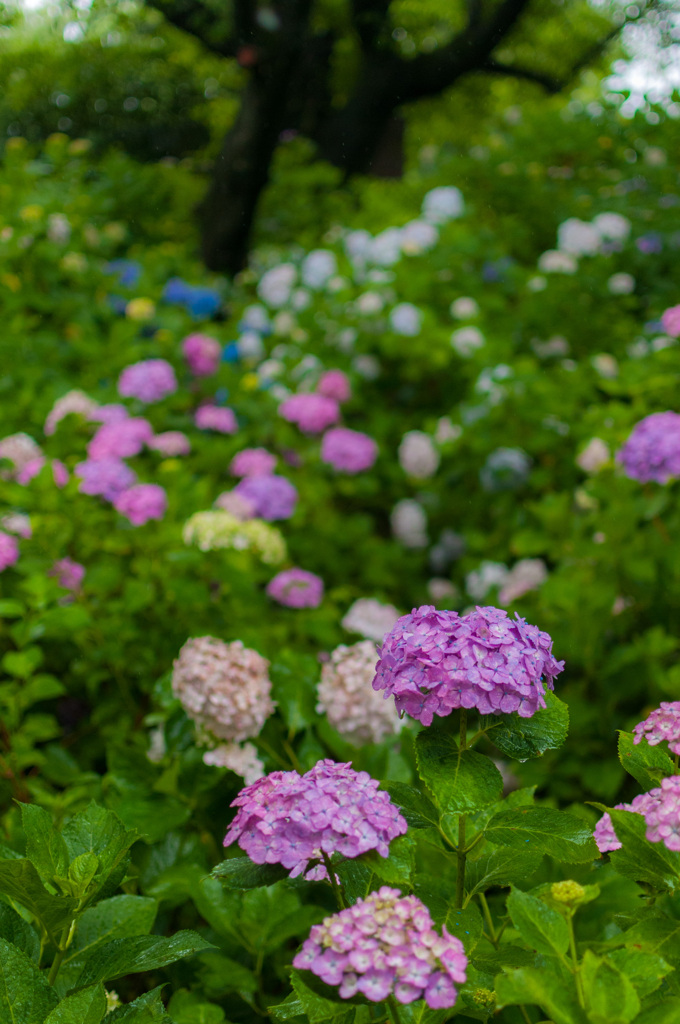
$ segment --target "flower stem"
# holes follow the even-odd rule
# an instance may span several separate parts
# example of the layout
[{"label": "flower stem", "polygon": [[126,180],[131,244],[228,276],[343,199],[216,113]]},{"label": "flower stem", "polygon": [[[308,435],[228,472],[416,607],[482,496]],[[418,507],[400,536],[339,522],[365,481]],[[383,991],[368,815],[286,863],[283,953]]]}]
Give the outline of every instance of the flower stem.
[{"label": "flower stem", "polygon": [[343,893],[331,864],[329,857],[324,851],[320,851],[336,901],[339,910],[342,911],[347,905]]},{"label": "flower stem", "polygon": [[484,893],[479,893],[478,896],[482,910],[483,916],[487,926],[489,939],[494,947],[498,949],[498,940],[489,907]]},{"label": "flower stem", "polygon": [[390,1016],[392,1018],[393,1024],[401,1024],[401,1022],[398,1007],[394,996],[390,994],[386,1000]]},{"label": "flower stem", "polygon": [[[456,907],[462,908],[465,894],[465,874],[467,854],[466,849],[466,814],[460,814],[458,818],[457,868],[456,891]],[[459,751],[458,755],[459,759],[467,746],[467,710],[461,707],[460,717]]]},{"label": "flower stem", "polygon": [[573,964],[573,968],[575,981],[579,1003],[582,1009],[585,1009],[585,1002],[582,979],[580,973],[580,968],[577,953],[573,923],[573,915],[570,913],[567,918],[570,952]]}]

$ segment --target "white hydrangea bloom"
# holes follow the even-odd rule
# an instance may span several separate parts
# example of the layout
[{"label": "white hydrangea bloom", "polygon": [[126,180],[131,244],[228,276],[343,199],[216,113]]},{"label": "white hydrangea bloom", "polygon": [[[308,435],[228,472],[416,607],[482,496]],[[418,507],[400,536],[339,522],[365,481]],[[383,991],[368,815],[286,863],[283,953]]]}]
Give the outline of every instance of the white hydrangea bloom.
[{"label": "white hydrangea bloom", "polygon": [[359,598],[350,607],[341,621],[341,625],[349,632],[357,633],[370,640],[381,643],[386,633],[390,631],[400,616],[400,612],[392,605],[383,603],[373,598]]},{"label": "white hydrangea bloom", "polygon": [[384,302],[383,298],[378,292],[372,291],[368,291],[359,296],[355,303],[355,307],[358,313],[363,316],[374,315],[381,312],[384,307]]},{"label": "white hydrangea bloom", "polygon": [[464,211],[464,200],[461,191],[453,186],[442,186],[430,190],[424,197],[421,210],[424,218],[434,224],[442,224],[461,216]]},{"label": "white hydrangea bloom", "polygon": [[241,359],[257,361],[263,358],[265,352],[265,348],[262,340],[259,334],[253,331],[246,331],[240,337],[237,343],[238,353]]},{"label": "white hydrangea bloom", "polygon": [[603,239],[615,241],[624,241],[629,236],[631,229],[631,222],[624,216],[614,212],[603,212],[595,217],[591,223]]},{"label": "white hydrangea bloom", "polygon": [[241,325],[246,329],[256,331],[266,331],[269,327],[269,315],[265,307],[258,304],[247,306],[243,311],[241,317]]},{"label": "white hydrangea bloom", "polygon": [[610,461],[611,455],[610,450],[606,443],[598,437],[594,437],[588,443],[581,453],[576,458],[576,463],[584,472],[591,473],[596,473],[605,465]]},{"label": "white hydrangea bloom", "polygon": [[509,576],[509,570],[505,564],[491,561],[483,561],[478,568],[467,574],[466,579],[466,591],[476,601],[482,601],[493,586],[503,586]]},{"label": "white hydrangea bloom", "polygon": [[394,332],[403,336],[412,337],[416,336],[421,332],[423,314],[422,311],[412,304],[406,302],[400,303],[391,310],[388,317],[391,328]]},{"label": "white hydrangea bloom", "polygon": [[283,263],[265,272],[258,283],[257,290],[258,295],[270,308],[280,308],[288,303],[297,277],[297,271],[294,265],[290,263]]},{"label": "white hydrangea bloom", "polygon": [[479,311],[479,306],[474,298],[463,296],[453,301],[450,306],[449,310],[452,317],[459,320],[470,319],[478,315]]},{"label": "white hydrangea bloom", "polygon": [[622,295],[631,294],[635,289],[636,283],[635,279],[631,274],[624,272],[619,272],[611,276],[607,282],[607,287],[611,294],[616,295]]},{"label": "white hydrangea bloom", "polygon": [[450,342],[455,351],[462,357],[468,357],[483,346],[485,342],[484,336],[478,328],[473,326],[467,326],[456,329],[451,335]]},{"label": "white hydrangea bloom", "polygon": [[555,273],[574,274],[578,268],[577,260],[569,253],[557,250],[547,250],[539,256],[538,265],[538,269],[543,273]]},{"label": "white hydrangea bloom", "polygon": [[424,220],[413,220],[403,227],[401,233],[401,247],[404,254],[416,255],[429,250],[437,243],[439,234],[434,225]]},{"label": "white hydrangea bloom", "polygon": [[599,231],[591,224],[576,218],[569,218],[558,226],[557,239],[559,251],[576,256],[597,254],[601,244],[601,237]]},{"label": "white hydrangea bloom", "polygon": [[385,699],[382,693],[373,690],[372,683],[378,658],[375,646],[370,640],[364,640],[350,646],[341,645],[333,651],[328,662],[323,665],[318,690],[317,712],[325,713],[331,726],[352,743],[358,746],[372,742],[376,743],[399,732],[402,724],[393,701]]},{"label": "white hydrangea bloom", "polygon": [[527,558],[517,562],[509,572],[499,592],[498,598],[500,605],[508,605],[528,592],[539,588],[546,580],[548,576],[547,567],[544,561],[539,558]]},{"label": "white hydrangea bloom", "polygon": [[394,536],[406,547],[416,549],[426,547],[428,542],[427,531],[427,516],[422,506],[415,499],[402,499],[395,504],[390,517],[391,525]]},{"label": "white hydrangea bloom", "polygon": [[255,746],[250,743],[226,743],[204,752],[203,761],[208,766],[224,767],[228,768],[243,778],[246,786],[250,785],[266,774],[263,763],[259,758]]},{"label": "white hydrangea bloom", "polygon": [[338,269],[336,256],[331,250],[317,249],[311,251],[305,258],[301,266],[301,275],[303,283],[309,288],[316,290],[324,288],[332,277],[337,274]]},{"label": "white hydrangea bloom", "polygon": [[432,477],[437,471],[440,461],[440,456],[429,434],[415,429],[404,434],[398,449],[398,457],[401,467],[408,475],[418,479],[426,479]]}]

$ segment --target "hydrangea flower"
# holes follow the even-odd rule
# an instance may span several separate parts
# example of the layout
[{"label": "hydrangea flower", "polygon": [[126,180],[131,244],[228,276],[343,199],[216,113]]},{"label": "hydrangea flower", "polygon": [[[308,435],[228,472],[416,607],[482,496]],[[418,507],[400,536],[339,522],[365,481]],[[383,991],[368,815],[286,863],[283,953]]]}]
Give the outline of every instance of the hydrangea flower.
[{"label": "hydrangea flower", "polygon": [[414,499],[405,498],[397,502],[391,512],[390,521],[393,534],[405,547],[416,549],[426,547],[428,542],[427,531],[427,515],[421,504]]},{"label": "hydrangea flower", "polygon": [[119,422],[128,418],[129,413],[126,407],[121,403],[110,403],[104,405],[98,406],[92,413],[89,418],[94,421],[107,424]]},{"label": "hydrangea flower", "polygon": [[70,481],[70,474],[67,468],[61,460],[55,459],[52,462],[52,471],[54,483],[57,487],[62,488]]},{"label": "hydrangea flower", "polygon": [[320,433],[337,422],[340,416],[338,401],[320,394],[296,394],[285,400],[279,407],[278,412],[284,419],[296,424],[303,432],[312,434]]},{"label": "hydrangea flower", "polygon": [[343,628],[350,632],[357,633],[371,640],[381,643],[386,633],[391,630],[400,616],[400,612],[393,605],[385,604],[373,598],[359,598],[351,606],[341,621]]},{"label": "hydrangea flower", "polygon": [[42,456],[41,449],[34,439],[25,433],[21,432],[6,437],[0,440],[0,460],[6,459],[12,463],[15,471],[19,472],[28,464]]},{"label": "hydrangea flower", "polygon": [[485,491],[494,492],[513,489],[522,485],[528,478],[531,466],[531,461],[528,455],[520,449],[500,447],[489,455],[484,465],[479,471],[480,481]]},{"label": "hydrangea flower", "polygon": [[[662,842],[671,851],[680,851],[680,776],[676,775],[662,779],[660,787],[654,788],[649,792],[636,796],[630,804],[617,804],[614,808],[640,814],[645,818],[647,840],[651,842]],[[621,848],[622,844],[617,837],[609,814],[605,813],[596,826],[593,834],[600,853],[610,852]]]},{"label": "hydrangea flower", "polygon": [[146,404],[155,403],[176,392],[178,386],[173,367],[165,359],[147,359],[128,366],[121,373],[118,383],[118,392],[122,397],[135,398]]},{"label": "hydrangea flower", "polygon": [[366,773],[354,771],[349,764],[322,760],[306,773],[276,771],[242,790],[231,805],[240,808],[225,835],[224,846],[236,842],[256,864],[279,863],[289,870],[291,879],[303,874],[309,881],[328,878],[324,863],[310,865],[311,861],[321,860],[323,854],[330,858],[335,852],[346,858],[354,858],[374,848],[383,857],[388,857],[390,841],[407,831],[407,823],[386,792],[378,789],[379,784]]},{"label": "hydrangea flower", "polygon": [[632,479],[642,482],[655,481],[664,485],[672,477],[680,476],[680,414],[669,411],[649,415],[636,424],[631,434],[616,456],[617,462],[623,466],[625,474]]},{"label": "hydrangea flower", "polygon": [[332,653],[329,661],[323,664],[318,689],[317,711],[326,714],[329,723],[342,735],[357,746],[380,742],[387,737],[398,732],[402,724],[394,706],[371,687],[377,659],[375,644],[369,640],[364,640],[350,646],[340,645]]},{"label": "hydrangea flower", "polygon": [[136,474],[124,462],[116,458],[107,458],[98,460],[87,460],[76,465],[75,473],[80,479],[79,492],[90,495],[98,495],[109,501],[113,501],[124,491],[132,486],[136,480]]},{"label": "hydrangea flower", "polygon": [[338,369],[331,369],[322,374],[317,387],[317,393],[340,403],[347,401],[351,396],[351,387],[347,375]]},{"label": "hydrangea flower", "polygon": [[318,576],[305,570],[295,567],[279,573],[270,581],[266,588],[266,593],[279,604],[292,608],[315,608],[319,606],[323,598],[324,586],[322,579]]},{"label": "hydrangea flower", "polygon": [[90,459],[97,460],[105,458],[124,458],[137,455],[142,449],[144,445],[149,443],[153,437],[153,428],[147,420],[141,417],[128,417],[118,422],[104,424],[99,428],[88,445],[87,452]]},{"label": "hydrangea flower", "polygon": [[32,528],[29,516],[21,513],[10,513],[0,517],[0,529],[4,530],[26,539],[32,538]]},{"label": "hydrangea flower", "polygon": [[208,551],[221,549],[250,550],[266,565],[278,565],[287,558],[286,545],[279,531],[274,527],[260,520],[254,519],[244,522],[228,511],[218,509],[199,512],[190,517],[185,524],[183,531],[183,539],[186,544],[194,543],[203,551]]},{"label": "hydrangea flower", "polygon": [[337,470],[352,474],[358,473],[370,468],[374,463],[378,454],[378,448],[376,442],[366,434],[343,427],[336,427],[326,432],[323,437],[321,447],[321,460],[332,466]]},{"label": "hydrangea flower", "polygon": [[297,276],[297,271],[294,265],[290,263],[283,263],[265,272],[258,283],[257,290],[258,295],[270,308],[280,308],[288,304]]},{"label": "hydrangea flower", "polygon": [[0,530],[0,573],[7,568],[16,563],[19,557],[19,547],[16,538],[8,533]]},{"label": "hydrangea flower", "polygon": [[222,347],[219,341],[207,335],[195,333],[186,337],[182,343],[182,352],[192,374],[201,377],[214,375],[218,370],[222,354]]},{"label": "hydrangea flower", "polygon": [[217,509],[221,509],[229,513],[237,519],[243,521],[255,518],[255,505],[249,500],[232,490],[223,492],[215,499],[214,506]]},{"label": "hydrangea flower", "polygon": [[528,592],[538,589],[549,578],[546,564],[541,558],[526,558],[517,562],[507,575],[498,596],[499,604],[508,605]]},{"label": "hydrangea flower", "polygon": [[401,897],[401,891],[384,886],[376,892],[314,926],[293,962],[293,967],[309,970],[329,985],[339,986],[339,995],[347,1000],[359,992],[372,1002],[381,1002],[391,995],[404,1005],[423,998],[430,1009],[453,1008],[457,998],[456,984],[465,984],[467,961],[462,942],[443,926],[441,936],[436,931],[428,908],[415,896]]},{"label": "hydrangea flower", "polygon": [[412,304],[404,302],[400,303],[391,310],[389,314],[388,319],[390,326],[394,332],[403,336],[414,337],[420,333],[422,325],[422,320],[423,316],[422,311]]},{"label": "hydrangea flower", "polygon": [[634,730],[635,736],[634,743],[639,744],[643,736],[652,747],[666,741],[673,754],[680,755],[680,702],[661,702],[660,707],[649,714],[647,718],[635,726]]},{"label": "hydrangea flower", "polygon": [[576,463],[584,472],[591,473],[596,473],[608,463],[611,457],[609,448],[603,440],[597,437],[593,437],[576,459]]},{"label": "hydrangea flower", "polygon": [[680,305],[676,305],[665,310],[661,316],[661,323],[666,334],[672,337],[680,337]]},{"label": "hydrangea flower", "polygon": [[308,253],[301,265],[301,274],[302,280],[307,287],[314,289],[324,288],[328,282],[337,272],[337,261],[333,251],[317,249]]},{"label": "hydrangea flower", "polygon": [[87,420],[92,419],[98,408],[98,403],[92,399],[85,393],[79,390],[72,390],[56,400],[46,419],[44,427],[45,434],[49,436],[53,435],[60,421],[67,416],[73,414],[78,415]]},{"label": "hydrangea flower", "polygon": [[191,444],[189,439],[182,431],[167,431],[156,435],[147,442],[147,447],[152,450],[166,457],[174,457],[189,454],[191,450]]},{"label": "hydrangea flower", "polygon": [[600,234],[596,227],[577,218],[569,218],[559,225],[557,234],[559,251],[575,256],[596,254],[600,248],[601,240]]},{"label": "hydrangea flower", "polygon": [[461,216],[464,210],[464,201],[461,191],[454,186],[439,186],[427,192],[422,203],[422,212],[425,220],[435,224],[441,224]]},{"label": "hydrangea flower", "polygon": [[71,591],[75,591],[79,589],[85,576],[85,568],[82,564],[78,563],[69,557],[66,557],[55,562],[47,575],[57,577],[57,581],[60,586]]},{"label": "hydrangea flower", "polygon": [[230,408],[217,406],[212,404],[206,404],[199,407],[195,414],[194,421],[197,428],[203,430],[213,430],[220,433],[229,434],[235,434],[238,430],[238,426],[234,412]]},{"label": "hydrangea flower", "polygon": [[432,606],[422,606],[399,619],[381,647],[373,688],[394,696],[397,709],[429,726],[435,715],[446,716],[455,708],[476,708],[481,715],[517,712],[522,717],[531,717],[538,709],[546,706],[544,695],[546,686],[553,690],[554,679],[563,669],[565,663],[554,660],[551,637],[519,617],[510,619],[505,611],[492,607],[478,607],[464,617],[451,610],[438,611]]},{"label": "hydrangea flower", "polygon": [[269,662],[255,651],[245,647],[241,641],[226,643],[213,637],[206,636],[188,640],[181,649],[178,657],[173,665],[172,688],[187,714],[200,729],[221,740],[236,742],[252,738],[258,735],[264,723],[275,709],[270,696]]},{"label": "hydrangea flower", "polygon": [[239,482],[234,489],[234,493],[243,498],[253,506],[255,516],[270,522],[290,518],[295,510],[298,498],[298,493],[294,485],[284,477],[276,475],[261,475],[247,477]]},{"label": "hydrangea flower", "polygon": [[153,519],[162,519],[167,509],[167,498],[165,490],[161,486],[154,484],[137,484],[126,489],[114,499],[113,504],[117,511],[124,516],[135,526],[140,526]]},{"label": "hydrangea flower", "polygon": [[429,434],[416,430],[412,430],[405,433],[399,445],[398,454],[399,462],[403,470],[409,475],[417,479],[426,479],[432,477],[439,467],[440,457]]},{"label": "hydrangea flower", "polygon": [[456,329],[452,333],[450,339],[451,345],[454,349],[461,357],[466,358],[472,355],[485,344],[485,338],[481,331],[476,326],[467,326]]},{"label": "hydrangea flower", "polygon": [[41,471],[46,463],[46,457],[42,454],[27,462],[16,471],[15,479],[20,485],[25,486],[29,484]]},{"label": "hydrangea flower", "polygon": [[238,477],[252,477],[272,474],[278,458],[264,448],[248,448],[240,451],[233,457],[229,468],[232,475]]},{"label": "hydrangea flower", "polygon": [[203,756],[203,761],[206,765],[218,767],[225,767],[244,778],[245,785],[250,785],[265,775],[264,765],[258,756],[256,747],[251,743],[225,743],[206,751]]}]

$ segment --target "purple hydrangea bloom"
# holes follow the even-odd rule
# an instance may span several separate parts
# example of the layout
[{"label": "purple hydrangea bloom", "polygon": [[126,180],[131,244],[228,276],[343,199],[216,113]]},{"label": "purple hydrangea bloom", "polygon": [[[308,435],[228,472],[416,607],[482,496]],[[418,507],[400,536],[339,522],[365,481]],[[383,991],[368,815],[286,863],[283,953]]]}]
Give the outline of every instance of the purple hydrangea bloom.
[{"label": "purple hydrangea bloom", "polygon": [[82,564],[78,563],[69,557],[66,557],[55,562],[48,574],[57,578],[57,581],[60,586],[71,591],[75,591],[79,589],[85,574],[85,568]]},{"label": "purple hydrangea bloom", "polygon": [[211,376],[217,372],[222,354],[222,346],[215,338],[199,333],[195,333],[186,337],[182,343],[182,351],[191,372],[196,376]]},{"label": "purple hydrangea bloom", "polygon": [[16,563],[19,557],[19,547],[15,537],[3,531],[0,531],[0,572],[4,571],[8,567]]},{"label": "purple hydrangea bloom", "polygon": [[248,448],[240,451],[233,458],[230,465],[230,472],[233,476],[242,477],[264,476],[273,473],[278,458],[264,448]]},{"label": "purple hydrangea bloom", "polygon": [[123,491],[113,502],[115,508],[135,526],[140,526],[152,519],[162,519],[167,509],[167,498],[165,490],[161,486],[154,484],[138,484]]},{"label": "purple hydrangea bloom", "polygon": [[234,412],[230,408],[217,406],[212,404],[206,404],[199,407],[195,414],[194,421],[197,428],[203,430],[212,430],[219,433],[230,434],[235,434],[238,430],[238,426]]},{"label": "purple hydrangea bloom", "polygon": [[667,335],[674,337],[680,337],[680,305],[676,305],[666,309],[661,316],[661,322],[663,329]]},{"label": "purple hydrangea bloom", "polygon": [[114,423],[129,418],[129,413],[126,407],[120,403],[111,403],[99,406],[88,415],[88,419],[106,424]]},{"label": "purple hydrangea bloom", "polygon": [[649,415],[636,424],[631,434],[616,456],[617,461],[622,465],[627,476],[641,482],[655,481],[664,485],[671,477],[680,476],[680,414],[669,411]]},{"label": "purple hydrangea bloom", "polygon": [[188,437],[183,432],[174,430],[160,433],[147,442],[148,447],[166,457],[170,457],[189,454],[191,450],[191,445]]},{"label": "purple hydrangea bloom", "polygon": [[88,458],[96,460],[104,458],[124,458],[136,455],[142,450],[144,443],[148,444],[153,437],[153,428],[147,420],[141,417],[127,417],[118,421],[103,424],[97,431],[87,447]]},{"label": "purple hydrangea bloom", "polygon": [[661,702],[660,707],[651,712],[645,720],[634,727],[635,736],[634,743],[639,744],[642,738],[646,739],[649,745],[654,746],[662,742],[667,742],[670,750],[675,754],[680,754],[680,702]]},{"label": "purple hydrangea bloom", "polygon": [[99,495],[109,501],[113,501],[124,491],[136,482],[136,474],[123,462],[115,457],[96,460],[89,460],[79,463],[75,468],[75,473],[82,480],[79,488],[80,492],[91,495]]},{"label": "purple hydrangea bloom", "polygon": [[164,359],[147,359],[128,366],[121,373],[118,383],[118,392],[123,397],[136,398],[145,403],[154,403],[175,392],[178,386],[173,367]]},{"label": "purple hydrangea bloom", "polygon": [[341,403],[346,402],[351,396],[351,386],[347,375],[338,369],[331,369],[323,373],[319,381],[317,388],[317,393]]},{"label": "purple hydrangea bloom", "polygon": [[299,394],[291,397],[282,403],[278,410],[280,415],[289,422],[296,423],[303,432],[312,434],[319,433],[337,422],[340,416],[340,411],[338,403],[335,399],[319,394]]},{"label": "purple hydrangea bloom", "polygon": [[320,861],[324,852],[329,857],[336,852],[346,858],[354,858],[373,848],[383,857],[388,857],[390,841],[407,831],[407,823],[387,793],[378,789],[378,783],[365,772],[356,772],[347,764],[322,759],[306,774],[276,771],[244,788],[231,804],[239,809],[225,836],[225,847],[236,841],[256,864],[278,863],[290,870],[290,878],[304,874],[309,881],[328,878],[323,862],[310,865],[310,861]]},{"label": "purple hydrangea bloom", "polygon": [[553,659],[551,637],[518,616],[511,620],[505,611],[492,607],[479,607],[465,616],[449,610],[438,611],[432,606],[422,606],[399,619],[383,641],[372,687],[394,697],[397,709],[430,726],[435,715],[446,716],[455,708],[476,708],[482,715],[518,712],[521,717],[531,717],[540,708],[545,707],[545,685],[553,690],[553,680],[565,665]]},{"label": "purple hydrangea bloom", "polygon": [[338,470],[353,474],[370,468],[377,458],[378,450],[376,442],[366,434],[343,427],[337,427],[326,432],[323,437],[321,448],[321,460]]},{"label": "purple hydrangea bloom", "polygon": [[298,568],[292,568],[278,573],[267,585],[266,592],[273,599],[284,606],[297,609],[318,607],[323,597],[324,587],[322,579],[311,572]]},{"label": "purple hydrangea bloom", "polygon": [[298,493],[294,485],[284,477],[276,475],[266,475],[262,476],[250,476],[240,481],[234,488],[234,492],[252,504],[255,510],[255,516],[270,521],[287,519],[293,514],[298,498]]},{"label": "purple hydrangea bloom", "polygon": [[[663,842],[668,849],[675,852],[680,851],[680,775],[663,778],[660,786],[635,797],[631,804],[617,804],[615,809],[641,814],[645,818],[647,840],[651,842]],[[597,846],[601,853],[620,849],[622,845],[615,834],[610,815],[605,813],[598,823],[593,833]]]},{"label": "purple hydrangea bloom", "polygon": [[347,1000],[359,992],[373,1002],[383,1001],[391,994],[404,1005],[423,997],[431,1009],[451,1008],[458,998],[455,984],[465,984],[467,961],[462,942],[443,926],[441,935],[436,931],[428,908],[415,896],[401,897],[400,891],[383,886],[376,892],[314,926],[293,962],[293,967],[309,970],[329,985],[339,986],[339,995]]}]

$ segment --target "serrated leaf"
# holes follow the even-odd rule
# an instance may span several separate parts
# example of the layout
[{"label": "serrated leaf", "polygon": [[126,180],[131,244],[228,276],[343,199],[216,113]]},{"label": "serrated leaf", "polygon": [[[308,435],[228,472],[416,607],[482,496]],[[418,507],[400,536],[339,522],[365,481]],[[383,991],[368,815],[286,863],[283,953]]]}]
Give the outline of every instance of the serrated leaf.
[{"label": "serrated leaf", "polygon": [[40,1024],[57,1003],[57,996],[52,987],[48,984],[45,976],[28,957],[25,953],[0,938],[0,1024]]},{"label": "serrated leaf", "polygon": [[449,906],[444,922],[449,932],[462,942],[467,956],[474,950],[482,936],[483,924],[480,912],[475,904],[470,903],[464,909]]},{"label": "serrated leaf", "polygon": [[496,975],[507,969],[515,969],[525,967],[532,967],[536,962],[536,955],[530,951],[518,946],[506,944],[499,946],[497,950],[478,951],[473,955],[472,963],[476,970],[489,975]]},{"label": "serrated leaf", "polygon": [[166,1011],[161,1000],[161,993],[163,986],[159,986],[139,997],[129,1004],[116,1008],[105,1017],[105,1024],[175,1024]]},{"label": "serrated leaf", "polygon": [[104,892],[108,895],[108,886],[115,882],[116,887],[120,880],[119,876],[129,849],[139,838],[136,832],[128,830],[117,815],[93,802],[84,810],[73,817],[61,831],[72,861],[85,854],[95,854],[99,859],[99,866],[96,876],[96,886],[92,887],[89,896],[90,900]]},{"label": "serrated leaf", "polygon": [[363,855],[362,859],[369,864],[376,875],[390,885],[409,887],[410,877],[413,865],[415,840],[413,835],[407,833],[392,840],[389,847],[389,854],[387,858],[381,857],[377,851],[373,850]]},{"label": "serrated leaf", "polygon": [[96,984],[64,997],[46,1019],[44,1024],[99,1024],[103,1019],[107,1009],[107,1000],[103,984]]},{"label": "serrated leaf", "polygon": [[57,877],[66,875],[69,863],[69,855],[66,843],[54,827],[50,814],[37,804],[21,804],[22,827],[26,837],[26,856],[34,865],[41,876],[51,883]]},{"label": "serrated leaf", "polygon": [[674,968],[659,956],[653,954],[631,949],[620,949],[607,954],[607,959],[613,963],[619,971],[631,981],[640,998],[643,999],[657,989],[663,979]]},{"label": "serrated leaf", "polygon": [[631,946],[645,952],[654,954],[672,963],[680,963],[680,921],[663,917],[652,916],[642,920],[617,938],[627,946]]},{"label": "serrated leaf", "polygon": [[503,783],[501,774],[491,759],[472,750],[460,751],[453,738],[446,733],[424,730],[416,738],[416,755],[419,775],[434,797],[437,804],[442,813],[466,813],[478,810],[495,802],[502,795]]},{"label": "serrated leaf", "polygon": [[468,861],[466,879],[470,896],[485,892],[493,886],[505,886],[524,881],[529,878],[538,870],[544,855],[540,852],[532,853],[522,850],[502,848],[483,855],[476,861]]},{"label": "serrated leaf", "polygon": [[549,969],[521,968],[509,974],[497,977],[496,984],[497,1007],[501,1009],[508,1005],[538,1005],[554,1024],[587,1024],[587,1018],[579,1006],[575,988],[573,982],[554,976]]},{"label": "serrated leaf", "polygon": [[74,940],[63,961],[60,974],[60,980],[64,978],[74,984],[86,959],[99,947],[115,939],[148,934],[153,926],[159,904],[152,898],[123,894],[100,902],[95,906],[86,910],[79,919]]},{"label": "serrated leaf", "polygon": [[100,981],[110,981],[128,974],[160,968],[214,946],[195,932],[183,929],[170,937],[154,936],[137,936],[112,940],[99,947],[86,959],[78,980],[78,987],[95,984]]},{"label": "serrated leaf", "polygon": [[598,857],[598,851],[590,829],[582,820],[568,813],[551,808],[535,807],[521,807],[511,810],[501,811],[492,817],[485,830],[485,837],[494,844],[525,850],[530,853],[544,853],[566,863],[584,863]]},{"label": "serrated leaf", "polygon": [[632,812],[606,808],[598,804],[599,809],[607,811],[610,815],[617,837],[622,844],[622,848],[611,852],[610,857],[612,865],[619,874],[638,882],[646,882],[661,890],[676,888],[680,883],[680,853],[668,850],[664,843],[652,843],[646,839],[646,824],[643,815]]},{"label": "serrated leaf", "polygon": [[541,900],[530,894],[514,888],[507,899],[507,910],[514,926],[529,947],[539,953],[551,956],[556,954],[561,957],[567,950],[569,943],[569,934],[566,920],[559,912],[549,907]]},{"label": "serrated leaf", "polygon": [[388,792],[392,800],[400,809],[410,828],[425,828],[438,825],[440,815],[433,803],[424,793],[417,789],[404,783],[394,782],[382,782],[380,788]]},{"label": "serrated leaf", "polygon": [[25,907],[42,922],[48,932],[54,936],[71,922],[77,903],[74,898],[52,895],[45,888],[34,865],[28,859],[20,858],[14,860],[0,860],[0,891]]},{"label": "serrated leaf", "polygon": [[280,880],[289,877],[289,870],[277,864],[256,864],[248,857],[236,857],[223,861],[214,868],[211,873],[213,877],[218,879],[225,888],[236,890],[247,890],[271,885]]},{"label": "serrated leaf", "polygon": [[382,884],[381,879],[375,874],[372,865],[361,859],[352,859],[333,866],[337,876],[340,880],[347,902],[352,906],[358,899],[363,899]]},{"label": "serrated leaf", "polygon": [[493,726],[488,733],[488,739],[505,755],[521,761],[540,756],[547,750],[559,748],[567,738],[569,726],[569,710],[567,705],[556,697],[552,691],[545,689],[546,708],[538,709],[531,718],[520,717],[517,713],[497,716],[487,716],[482,719],[482,726]]},{"label": "serrated leaf", "polygon": [[40,940],[37,931],[10,906],[0,899],[0,937],[25,953],[33,960],[37,962],[39,958],[40,948]]},{"label": "serrated leaf", "polygon": [[[301,972],[293,968],[291,975],[291,981],[294,991],[302,1006],[304,1012],[311,1024],[319,1024],[323,1021],[333,1019],[340,1024],[348,1024],[353,1019],[354,1013],[353,1007],[348,1005],[348,1000],[340,1001],[337,991],[325,986],[309,972]],[[319,994],[318,989],[327,990],[328,996]]]},{"label": "serrated leaf", "polygon": [[673,763],[667,752],[659,746],[650,746],[645,738],[635,745],[633,733],[619,732],[618,749],[619,760],[626,771],[635,778],[644,791],[648,791],[658,786],[663,777],[674,774],[675,770]]},{"label": "serrated leaf", "polygon": [[590,950],[586,950],[581,963],[581,976],[588,1015],[592,1024],[630,1024],[640,1011],[640,1000],[630,980],[617,969],[615,965],[606,958],[600,958]]}]

